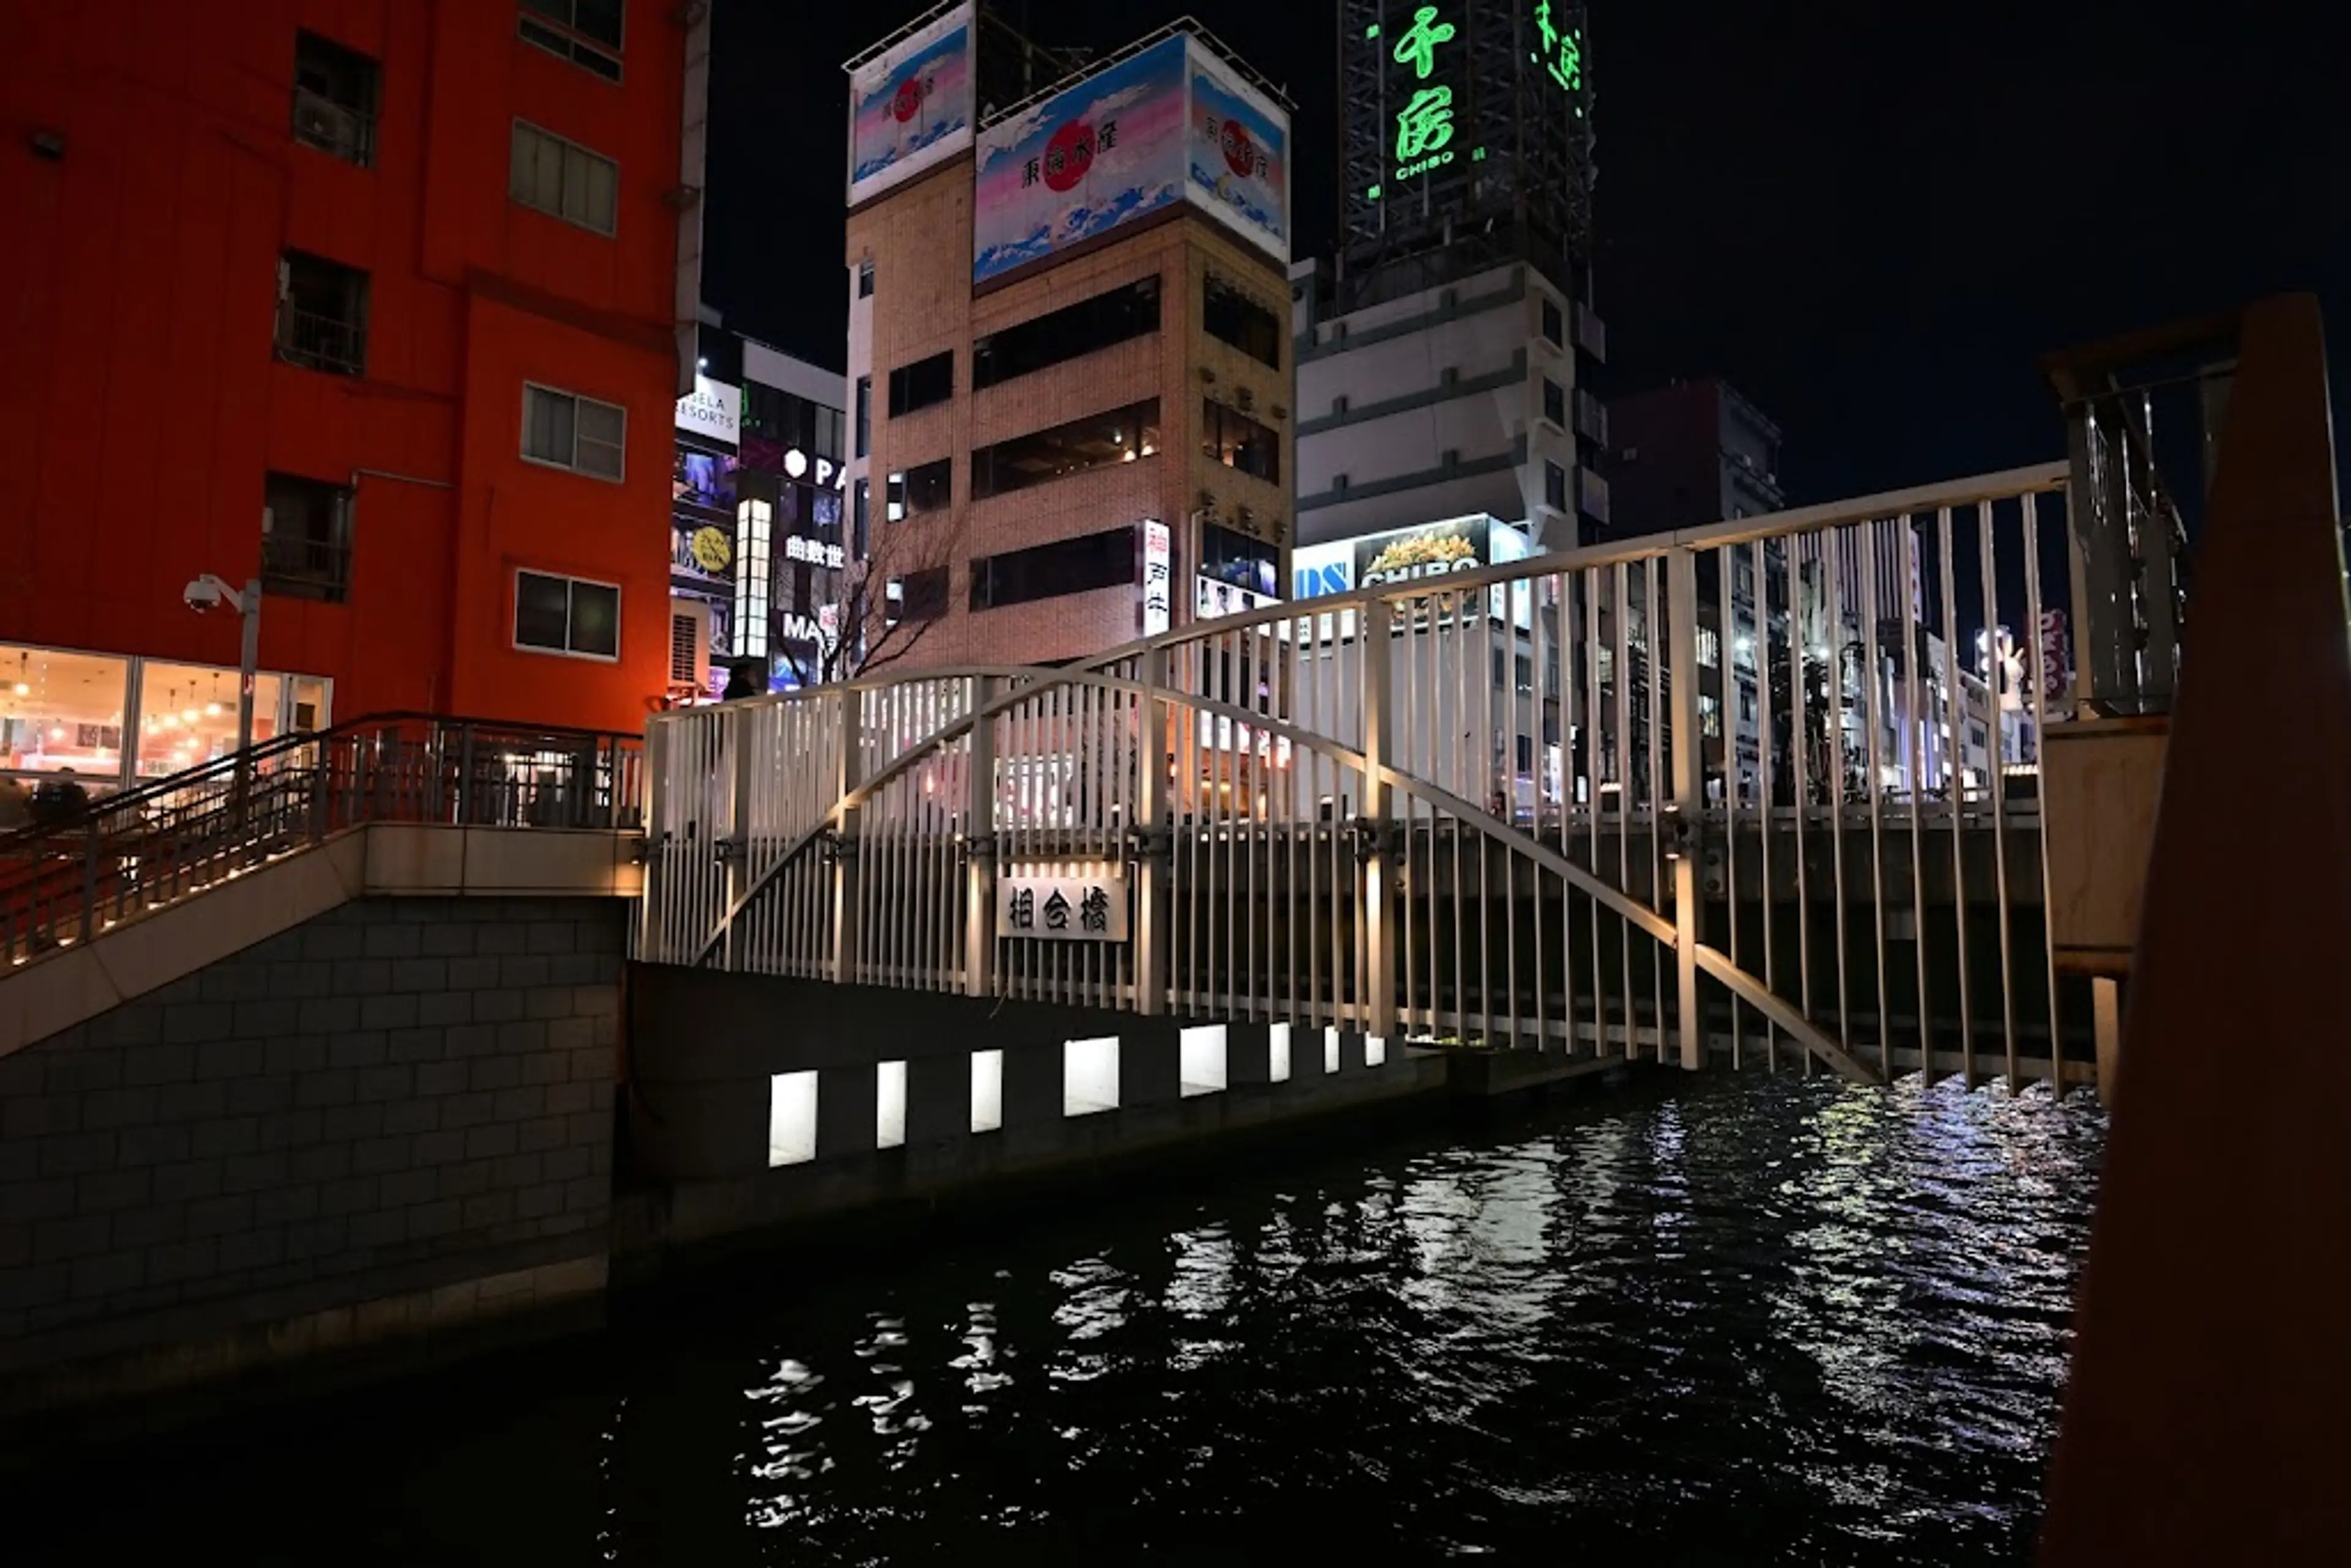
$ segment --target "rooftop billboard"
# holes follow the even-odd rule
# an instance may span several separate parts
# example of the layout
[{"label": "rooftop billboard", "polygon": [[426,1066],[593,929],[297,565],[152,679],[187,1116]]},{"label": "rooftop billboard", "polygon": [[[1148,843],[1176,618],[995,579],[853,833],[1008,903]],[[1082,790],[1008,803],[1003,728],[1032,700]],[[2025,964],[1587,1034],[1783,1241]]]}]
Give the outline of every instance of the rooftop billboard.
[{"label": "rooftop billboard", "polygon": [[1246,83],[1197,38],[1189,39],[1189,95],[1187,150],[1187,194],[1192,201],[1286,266],[1290,256],[1288,164],[1289,118],[1271,99]]},{"label": "rooftop billboard", "polygon": [[851,71],[851,124],[848,203],[854,206],[972,146],[974,5],[967,2],[953,8]]},{"label": "rooftop billboard", "polygon": [[1179,35],[1119,62],[978,133],[974,209],[974,282],[984,283],[1177,203],[1184,193],[1187,40]]}]

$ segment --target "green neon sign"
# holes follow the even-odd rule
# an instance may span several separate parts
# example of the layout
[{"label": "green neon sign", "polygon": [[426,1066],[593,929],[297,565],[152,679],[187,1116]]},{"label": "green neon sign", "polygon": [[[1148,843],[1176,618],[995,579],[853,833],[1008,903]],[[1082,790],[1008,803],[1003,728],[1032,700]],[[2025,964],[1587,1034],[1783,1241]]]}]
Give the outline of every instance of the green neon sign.
[{"label": "green neon sign", "polygon": [[1531,57],[1541,63],[1561,89],[1573,93],[1583,88],[1583,30],[1579,27],[1562,31],[1553,23],[1552,0],[1536,0],[1534,13],[1536,28],[1541,49]]},{"label": "green neon sign", "polygon": [[[1412,23],[1388,52],[1390,59],[1409,70],[1416,85],[1408,100],[1394,116],[1393,155],[1396,165],[1393,178],[1400,182],[1451,162],[1455,155],[1450,146],[1456,132],[1454,90],[1450,84],[1430,80],[1439,72],[1441,50],[1447,57],[1459,32],[1435,4],[1417,6]],[[1370,194],[1376,200],[1382,188],[1374,185]]]}]

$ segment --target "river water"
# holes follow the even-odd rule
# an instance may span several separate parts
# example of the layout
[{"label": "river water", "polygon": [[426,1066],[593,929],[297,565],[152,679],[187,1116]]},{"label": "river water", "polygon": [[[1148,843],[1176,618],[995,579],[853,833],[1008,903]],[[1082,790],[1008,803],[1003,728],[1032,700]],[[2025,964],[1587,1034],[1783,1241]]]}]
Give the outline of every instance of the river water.
[{"label": "river water", "polygon": [[246,1563],[923,1563],[959,1559],[1196,1563],[1500,1561],[1838,1565],[2028,1562],[2105,1128],[2089,1100],[1752,1078],[1639,1082],[1547,1106],[1180,1180],[877,1259],[806,1258],[559,1343],[78,1463],[9,1506],[12,1561],[130,1562],[191,1555]]}]

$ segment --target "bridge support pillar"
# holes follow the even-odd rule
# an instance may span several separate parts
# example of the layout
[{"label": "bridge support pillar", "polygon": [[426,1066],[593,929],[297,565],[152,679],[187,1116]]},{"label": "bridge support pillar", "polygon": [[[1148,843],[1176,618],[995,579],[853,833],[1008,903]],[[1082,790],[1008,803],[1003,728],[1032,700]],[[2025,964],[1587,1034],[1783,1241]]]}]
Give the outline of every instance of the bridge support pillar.
[{"label": "bridge support pillar", "polygon": [[834,949],[831,978],[839,985],[854,983],[858,962],[858,940],[862,921],[861,864],[857,854],[860,810],[844,803],[862,781],[862,693],[852,689],[841,692],[836,698],[841,709],[837,730],[840,739],[835,778],[837,839],[832,857]]},{"label": "bridge support pillar", "polygon": [[[965,810],[965,946],[963,963],[965,995],[977,998],[992,995],[996,948],[995,860],[996,772],[996,718],[977,717],[971,732]],[[996,677],[975,677],[972,689],[973,713],[982,716],[1002,693],[1002,681]]]},{"label": "bridge support pillar", "polygon": [[1396,943],[1392,899],[1395,882],[1388,788],[1384,774],[1393,747],[1393,605],[1386,600],[1374,600],[1360,610],[1364,756],[1363,819],[1370,839],[1358,848],[1361,865],[1360,973],[1364,995],[1362,1013],[1364,1032],[1389,1040],[1396,1039]]},{"label": "bridge support pillar", "polygon": [[1668,634],[1663,641],[1668,655],[1667,689],[1670,695],[1671,782],[1679,833],[1673,864],[1680,1064],[1687,1071],[1703,1067],[1706,1049],[1704,1023],[1699,1006],[1698,954],[1703,909],[1698,883],[1700,850],[1698,827],[1703,818],[1704,800],[1701,720],[1699,711],[1698,604],[1696,551],[1678,549],[1668,559]]}]

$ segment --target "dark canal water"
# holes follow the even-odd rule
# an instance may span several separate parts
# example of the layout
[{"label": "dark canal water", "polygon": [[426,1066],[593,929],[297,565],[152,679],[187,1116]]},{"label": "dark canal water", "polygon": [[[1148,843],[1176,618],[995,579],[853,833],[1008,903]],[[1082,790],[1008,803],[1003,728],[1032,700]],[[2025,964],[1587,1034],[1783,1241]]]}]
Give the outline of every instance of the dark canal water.
[{"label": "dark canal water", "polygon": [[768,1563],[1416,1562],[1453,1557],[1656,1564],[2004,1564],[2027,1561],[2064,1366],[2069,1298],[2085,1239],[2104,1123],[2090,1103],[1752,1079],[1639,1084],[1534,1111],[1205,1176],[875,1260],[791,1265],[585,1338],[117,1455],[48,1477],[8,1502],[9,1562]]}]

